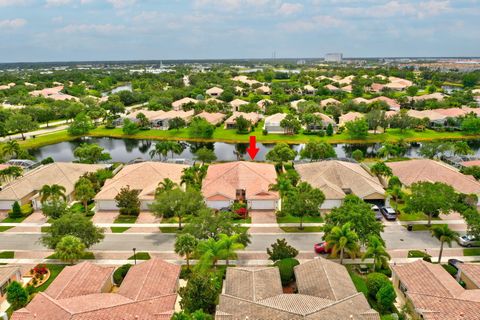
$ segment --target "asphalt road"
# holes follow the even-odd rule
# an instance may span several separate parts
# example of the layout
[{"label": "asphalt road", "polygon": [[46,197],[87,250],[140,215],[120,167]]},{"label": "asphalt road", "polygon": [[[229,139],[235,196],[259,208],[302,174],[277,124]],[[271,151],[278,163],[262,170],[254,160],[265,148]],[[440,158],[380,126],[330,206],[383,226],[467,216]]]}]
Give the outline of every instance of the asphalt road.
[{"label": "asphalt road", "polygon": [[[131,234],[125,233],[123,234],[107,234],[102,242],[94,246],[92,250],[109,251],[130,251],[134,247],[141,251],[172,251],[175,237],[175,234]],[[438,248],[440,244],[439,241],[432,237],[428,231],[407,232],[405,228],[398,226],[386,227],[382,237],[385,239],[388,249],[425,249]],[[317,233],[304,233],[300,234],[296,233],[288,233],[284,234],[252,234],[252,243],[245,249],[248,251],[263,251],[278,238],[286,238],[289,244],[301,251],[311,251],[314,243],[321,241],[321,234]],[[0,250],[46,250],[39,241],[40,234],[25,234],[4,232],[0,234]],[[452,243],[452,247],[458,247],[457,243]]]}]

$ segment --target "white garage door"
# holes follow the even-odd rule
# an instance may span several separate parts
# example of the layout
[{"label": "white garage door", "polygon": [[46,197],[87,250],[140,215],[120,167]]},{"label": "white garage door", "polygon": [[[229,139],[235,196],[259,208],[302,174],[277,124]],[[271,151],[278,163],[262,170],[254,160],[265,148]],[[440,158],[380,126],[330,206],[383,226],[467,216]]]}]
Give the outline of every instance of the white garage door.
[{"label": "white garage door", "polygon": [[230,205],[230,201],[226,200],[221,200],[223,201],[206,201],[207,206],[214,209],[219,209],[227,207],[231,206]]},{"label": "white garage door", "polygon": [[276,208],[276,201],[274,200],[254,200],[250,201],[250,208],[253,210],[275,210]]},{"label": "white garage door", "polygon": [[6,201],[0,201],[0,210],[8,210],[12,209],[12,208],[14,201],[4,200]]},{"label": "white garage door", "polygon": [[118,210],[118,209],[116,205],[116,201],[112,200],[98,200],[100,201],[96,201],[96,210],[98,211],[102,211]]}]

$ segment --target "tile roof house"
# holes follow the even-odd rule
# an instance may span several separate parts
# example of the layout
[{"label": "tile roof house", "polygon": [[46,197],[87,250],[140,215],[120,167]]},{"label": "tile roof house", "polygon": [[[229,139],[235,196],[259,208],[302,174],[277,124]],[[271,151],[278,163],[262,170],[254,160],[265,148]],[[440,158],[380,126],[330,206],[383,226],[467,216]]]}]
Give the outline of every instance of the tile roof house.
[{"label": "tile roof house", "polygon": [[333,98],[328,98],[326,99],[321,101],[320,104],[321,107],[325,107],[330,104],[341,104],[341,102]]},{"label": "tile roof house", "polygon": [[325,85],[324,88],[330,91],[338,91],[341,90],[337,87],[333,85],[329,84],[327,85]]},{"label": "tile roof house", "polygon": [[384,87],[394,90],[398,90],[399,91],[404,90],[409,87],[413,85],[413,83],[412,81],[396,77],[390,76],[389,78],[388,76],[389,83],[385,84]]},{"label": "tile roof house", "polygon": [[64,163],[62,161],[40,166],[27,172],[22,176],[3,186],[0,192],[0,210],[10,210],[14,202],[18,201],[21,205],[32,202],[32,207],[36,209],[41,208],[39,190],[45,185],[57,184],[65,187],[66,191],[67,201],[73,201],[74,185],[82,175],[89,172],[93,172],[106,167],[106,165],[98,164]]},{"label": "tile roof house", "polygon": [[208,122],[213,125],[216,125],[222,123],[225,118],[225,114],[221,113],[211,113],[204,111],[194,116],[197,117],[202,118],[206,120]]},{"label": "tile roof house", "polygon": [[254,91],[260,92],[262,94],[266,95],[270,95],[272,93],[271,88],[265,85],[263,85],[259,87]]},{"label": "tile roof house", "polygon": [[303,92],[306,94],[314,94],[315,92],[315,88],[313,86],[309,85],[305,85],[303,88]]},{"label": "tile roof house", "polygon": [[173,110],[177,111],[182,109],[184,105],[191,103],[195,104],[198,103],[198,100],[192,98],[186,97],[173,102],[172,101],[172,106]]},{"label": "tile roof house", "polygon": [[480,196],[480,182],[476,181],[472,176],[462,174],[455,168],[443,162],[429,159],[414,159],[412,160],[393,162],[387,162],[386,164],[392,169],[393,175],[397,176],[404,185],[409,186],[414,183],[422,181],[433,182],[441,182],[450,185],[458,192],[469,194],[475,194]]},{"label": "tile roof house", "polygon": [[347,194],[353,194],[366,201],[377,203],[383,203],[385,198],[385,191],[381,183],[377,177],[372,175],[363,168],[360,164],[356,163],[337,160],[327,160],[325,161],[295,164],[295,169],[299,174],[302,181],[306,181],[311,185],[321,190],[325,196],[325,200],[321,207],[322,210],[329,210],[333,208],[341,206],[343,200]]},{"label": "tile roof house", "polygon": [[225,124],[225,128],[228,129],[232,129],[236,128],[236,119],[241,116],[247,120],[251,122],[252,126],[259,122],[261,118],[259,114],[255,112],[246,113],[244,112],[233,112],[233,114],[224,122]]},{"label": "tile roof house", "polygon": [[96,266],[89,262],[84,262],[74,266],[68,266],[59,274],[46,291],[37,293],[30,303],[25,307],[14,312],[11,319],[16,320],[82,320],[91,319],[114,320],[130,320],[145,319],[150,320],[170,319],[174,311],[177,296],[178,280],[180,272],[180,266],[174,265],[157,258],[154,258],[131,267],[117,292],[112,292],[112,278],[115,267]]},{"label": "tile roof house", "polygon": [[418,96],[411,97],[410,100],[412,100],[416,102],[418,101],[431,100],[443,101],[448,96],[442,93],[438,92],[434,92],[434,93]]},{"label": "tile roof house", "polygon": [[212,97],[218,97],[222,94],[224,90],[218,87],[213,87],[207,90],[206,89],[206,94],[211,96]]},{"label": "tile roof house", "polygon": [[290,104],[290,105],[293,109],[297,109],[298,108],[298,104],[304,102],[308,101],[304,99],[300,99],[298,100],[292,101]]},{"label": "tile roof house", "polygon": [[269,133],[278,134],[284,134],[285,132],[284,128],[280,125],[281,121],[288,115],[284,113],[277,113],[266,117],[264,123],[263,130],[265,130]]},{"label": "tile roof house", "polygon": [[458,273],[457,278],[465,282],[465,288],[468,289],[480,289],[480,264],[470,263],[462,263],[458,265]]},{"label": "tile roof house", "polygon": [[296,266],[294,270],[299,294],[284,294],[282,288],[278,267],[242,267],[228,268],[215,317],[216,320],[259,319],[342,319],[379,320],[380,316],[375,310],[371,309],[364,295],[356,291],[355,287],[345,267],[320,257]]},{"label": "tile roof house", "polygon": [[392,281],[397,292],[397,296],[411,302],[413,306],[413,310],[419,318],[426,320],[446,320],[459,319],[470,320],[479,319],[480,301],[480,289],[466,290],[439,264],[433,264],[420,260],[408,264],[392,266]]},{"label": "tile roof house", "polygon": [[16,281],[20,282],[22,281],[22,277],[21,273],[20,268],[19,266],[9,265],[1,265],[0,268],[0,306],[6,299],[6,291],[8,286],[11,282]]},{"label": "tile roof house", "polygon": [[263,111],[265,111],[265,108],[268,106],[273,104],[274,102],[272,100],[268,99],[263,99],[257,102],[257,106]]},{"label": "tile roof house", "polygon": [[311,124],[307,126],[306,125],[307,129],[311,131],[326,130],[329,124],[331,124],[334,130],[336,130],[337,126],[336,122],[330,117],[323,113],[317,112],[312,114],[320,118],[321,122],[322,123],[316,124]]},{"label": "tile roof house", "polygon": [[113,178],[107,180],[101,190],[94,198],[97,211],[110,210],[118,210],[115,199],[115,197],[123,187],[130,186],[131,189],[140,190],[139,198],[141,203],[141,210],[148,210],[148,205],[152,203],[154,199],[156,189],[159,183],[168,178],[179,185],[181,180],[182,171],[189,166],[179,164],[159,162],[148,161],[144,162],[127,165],[120,170]]},{"label": "tile roof house", "polygon": [[395,100],[384,96],[380,96],[380,97],[373,98],[369,100],[369,103],[372,103],[378,101],[382,101],[386,103],[389,106],[390,110],[397,111],[401,110],[400,109],[400,104],[396,101]]},{"label": "tile roof house", "polygon": [[378,93],[382,91],[384,87],[384,85],[382,84],[376,83],[372,83],[372,84],[369,89],[370,91]]},{"label": "tile roof house", "polygon": [[280,198],[278,192],[269,190],[270,185],[276,183],[276,172],[273,164],[242,161],[217,164],[213,164],[208,167],[207,173],[202,184],[202,192],[208,206],[217,209],[230,206],[234,201],[245,201],[250,209],[257,209],[274,210],[278,208],[280,204]]},{"label": "tile roof house", "polygon": [[[150,122],[152,128],[162,130],[169,130],[169,121],[174,118],[182,118],[187,124],[191,120],[194,115],[194,109],[188,111],[178,110],[163,111],[163,110],[154,111],[146,110],[138,110],[133,112],[125,117],[129,119],[134,122],[138,122],[137,118],[136,118],[139,113],[143,113],[147,118]],[[120,120],[116,125],[120,124]]]},{"label": "tile roof house", "polygon": [[339,126],[343,126],[348,122],[349,122],[364,118],[366,116],[363,114],[359,112],[351,111],[347,113],[340,116],[339,119]]},{"label": "tile roof house", "polygon": [[249,102],[239,99],[235,99],[231,101],[230,104],[232,107],[232,111],[239,111],[241,106],[244,105],[248,105],[249,103]]},{"label": "tile roof house", "polygon": [[30,95],[38,97],[39,96],[55,100],[72,100],[79,101],[79,99],[78,98],[61,92],[64,87],[61,83],[60,85],[55,87],[42,89],[43,90],[36,90],[29,92]]},{"label": "tile roof house", "polygon": [[232,79],[233,81],[237,81],[248,85],[251,86],[255,84],[259,84],[260,82],[256,80],[252,80],[247,78],[249,77],[242,75],[240,75],[233,78]]}]

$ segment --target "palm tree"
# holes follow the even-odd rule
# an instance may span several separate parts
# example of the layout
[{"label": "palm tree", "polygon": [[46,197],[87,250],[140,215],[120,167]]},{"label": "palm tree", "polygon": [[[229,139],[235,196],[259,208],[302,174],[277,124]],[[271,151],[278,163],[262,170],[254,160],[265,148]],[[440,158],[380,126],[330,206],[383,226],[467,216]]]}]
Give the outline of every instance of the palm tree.
[{"label": "palm tree", "polygon": [[228,267],[229,263],[229,259],[236,259],[237,255],[236,250],[239,250],[244,249],[245,246],[243,244],[239,243],[239,235],[237,234],[230,236],[229,236],[225,234],[220,234],[219,237],[219,241],[223,243],[222,244],[223,249],[221,250],[221,254],[222,258],[226,260],[226,264]]},{"label": "palm tree", "polygon": [[157,142],[154,147],[154,149],[150,150],[149,155],[150,155],[152,159],[156,156],[157,156],[157,154],[160,159],[163,155],[164,160],[167,157],[169,149],[169,142],[165,141],[160,141],[162,142]]},{"label": "palm tree", "polygon": [[189,265],[190,256],[192,255],[196,248],[198,243],[197,239],[192,235],[188,233],[177,234],[175,245],[174,248],[175,252],[181,256],[185,256],[186,261],[187,265],[187,268],[190,269],[190,263]]},{"label": "palm tree", "polygon": [[221,241],[217,241],[213,238],[208,238],[210,239],[200,241],[197,246],[196,252],[200,258],[199,259],[197,266],[200,270],[207,270],[212,267],[216,269],[216,265],[218,261],[222,258],[224,250],[224,243]]},{"label": "palm tree", "polygon": [[169,178],[165,178],[164,180],[159,183],[156,189],[155,194],[157,196],[162,193],[166,191],[170,191],[179,186]]},{"label": "palm tree", "polygon": [[179,155],[183,152],[185,148],[183,144],[179,142],[170,141],[169,144],[169,150],[171,153],[171,154],[173,160],[173,155],[175,154]]},{"label": "palm tree", "polygon": [[206,175],[208,166],[202,165],[193,165],[193,166],[183,169],[180,184],[183,185],[185,184],[187,187],[191,187],[198,190],[201,188],[202,182]]},{"label": "palm tree", "polygon": [[21,167],[17,166],[10,166],[2,170],[0,170],[0,179],[1,181],[6,183],[11,181],[23,175],[23,170]]},{"label": "palm tree", "polygon": [[340,253],[340,263],[343,264],[344,253],[349,253],[350,257],[355,258],[359,250],[358,241],[358,236],[355,232],[351,230],[349,222],[341,227],[337,226],[333,228],[326,238],[327,246],[328,249],[332,249],[332,256],[335,257]]},{"label": "palm tree", "polygon": [[21,148],[18,142],[14,140],[10,140],[4,144],[2,150],[2,154],[3,156],[7,156],[13,158],[17,158],[21,150]]},{"label": "palm tree", "polygon": [[270,184],[269,186],[269,190],[272,191],[278,191],[280,195],[283,198],[291,189],[292,191],[293,186],[290,180],[284,174],[277,176],[277,180],[276,184]]},{"label": "palm tree", "polygon": [[452,230],[446,224],[444,225],[439,225],[432,227],[431,231],[433,236],[438,239],[441,243],[438,261],[438,263],[441,263],[442,253],[443,255],[443,249],[444,243],[447,243],[450,248],[451,246],[452,241],[456,239],[458,237],[458,233]]},{"label": "palm tree", "polygon": [[382,176],[389,177],[393,175],[391,168],[387,166],[384,162],[376,162],[370,169],[371,173],[377,176],[378,177]]},{"label": "palm tree", "polygon": [[56,184],[54,184],[50,186],[49,185],[45,185],[41,188],[39,192],[40,196],[40,200],[42,204],[48,201],[49,200],[57,200],[61,197],[65,202],[67,198],[65,194],[66,190],[63,186]]},{"label": "palm tree", "polygon": [[396,185],[392,187],[394,188],[388,189],[387,188],[387,193],[393,198],[394,202],[394,207],[396,211],[398,208],[398,204],[399,200],[403,198],[405,193],[402,190],[401,186]]},{"label": "palm tree", "polygon": [[367,249],[362,257],[362,261],[368,258],[373,258],[374,262],[374,266],[375,270],[379,269],[386,266],[391,258],[384,246],[382,242],[379,238],[375,236],[371,236],[369,239]]}]

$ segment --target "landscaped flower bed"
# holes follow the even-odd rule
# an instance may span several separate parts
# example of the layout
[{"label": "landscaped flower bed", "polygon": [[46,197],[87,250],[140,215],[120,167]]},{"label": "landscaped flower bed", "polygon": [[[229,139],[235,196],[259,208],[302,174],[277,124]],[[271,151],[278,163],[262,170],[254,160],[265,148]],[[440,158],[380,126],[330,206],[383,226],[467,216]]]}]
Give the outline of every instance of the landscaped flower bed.
[{"label": "landscaped flower bed", "polygon": [[30,285],[34,287],[38,287],[44,284],[49,279],[50,275],[50,271],[44,264],[40,264],[30,270],[29,276],[33,277],[32,278],[28,283],[28,285]]}]

